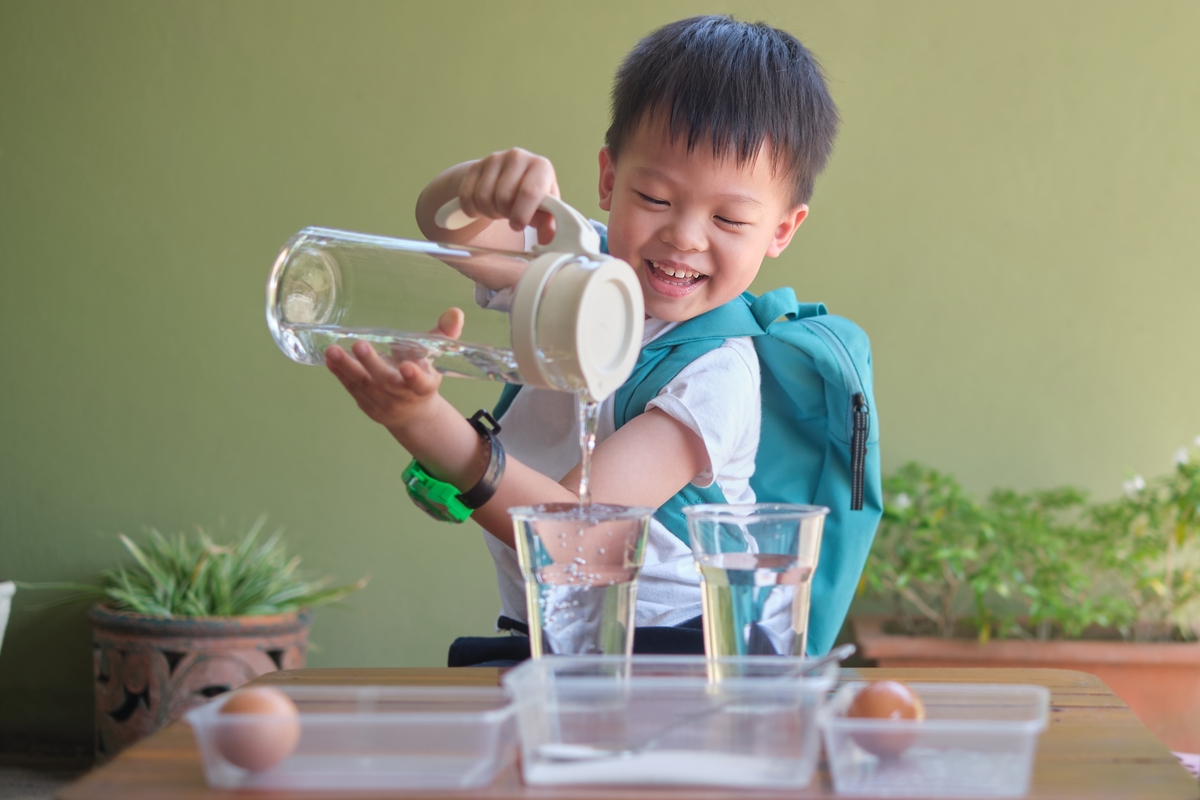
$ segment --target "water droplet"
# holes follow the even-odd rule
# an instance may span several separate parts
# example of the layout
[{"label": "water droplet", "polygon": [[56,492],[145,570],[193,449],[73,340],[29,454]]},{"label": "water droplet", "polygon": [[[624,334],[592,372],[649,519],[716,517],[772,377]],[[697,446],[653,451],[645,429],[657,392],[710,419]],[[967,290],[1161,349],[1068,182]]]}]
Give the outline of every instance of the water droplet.
[{"label": "water droplet", "polygon": [[584,565],[586,564],[586,560],[581,557],[577,557],[573,559],[574,562],[580,565]]},{"label": "water droplet", "polygon": [[598,554],[603,554],[605,553],[605,549],[602,547],[598,548]]},{"label": "water droplet", "polygon": [[611,538],[613,536],[613,532],[611,530],[607,532],[607,536]]}]

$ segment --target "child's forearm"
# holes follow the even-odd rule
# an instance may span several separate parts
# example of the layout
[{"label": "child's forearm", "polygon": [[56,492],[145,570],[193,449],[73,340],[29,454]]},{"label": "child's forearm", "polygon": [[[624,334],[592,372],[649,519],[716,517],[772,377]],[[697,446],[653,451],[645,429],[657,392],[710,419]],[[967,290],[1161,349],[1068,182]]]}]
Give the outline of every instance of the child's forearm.
[{"label": "child's forearm", "polygon": [[[401,427],[388,427],[393,436],[433,477],[451,484],[464,493],[475,486],[484,474],[490,458],[490,447],[469,422],[447,401],[438,394],[430,414],[420,421]],[[507,509],[514,506],[558,502],[578,503],[578,496],[558,483],[513,459],[508,457],[505,473],[495,495],[472,515],[472,519],[509,546],[514,546],[513,530]]]}]

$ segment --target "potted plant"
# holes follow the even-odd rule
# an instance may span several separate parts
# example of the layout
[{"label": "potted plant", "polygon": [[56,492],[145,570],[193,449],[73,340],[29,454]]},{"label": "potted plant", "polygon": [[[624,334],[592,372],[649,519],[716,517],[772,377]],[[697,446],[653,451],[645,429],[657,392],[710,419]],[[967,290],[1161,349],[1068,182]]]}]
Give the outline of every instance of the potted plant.
[{"label": "potted plant", "polygon": [[1081,491],[1069,487],[1024,493],[998,489],[982,503],[970,497],[950,475],[910,463],[885,480],[885,514],[863,576],[862,594],[889,608],[887,616],[855,615],[852,623],[863,654],[883,666],[1044,667],[1075,669],[1095,674],[1105,681],[1163,741],[1176,751],[1200,752],[1200,545],[1200,457],[1186,447],[1177,453],[1173,472],[1149,482],[1138,476],[1126,482],[1124,496],[1106,503],[1089,504]]},{"label": "potted plant", "polygon": [[300,557],[288,557],[280,530],[260,541],[265,518],[260,518],[243,536],[221,545],[201,528],[194,536],[165,536],[152,529],[141,546],[123,534],[119,538],[134,562],[105,572],[102,585],[54,584],[46,588],[72,589],[99,600],[87,612],[93,627],[96,752],[101,760],[181,716],[187,710],[269,671],[304,667],[312,608],[334,602],[365,586],[367,578],[351,584],[333,586],[331,578],[309,579],[299,573]]}]

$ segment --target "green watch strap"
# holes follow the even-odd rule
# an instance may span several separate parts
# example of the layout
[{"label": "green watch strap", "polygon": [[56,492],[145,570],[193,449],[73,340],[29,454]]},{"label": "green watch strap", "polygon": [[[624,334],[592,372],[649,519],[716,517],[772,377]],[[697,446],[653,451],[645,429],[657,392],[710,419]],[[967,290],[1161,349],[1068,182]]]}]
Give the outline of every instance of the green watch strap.
[{"label": "green watch strap", "polygon": [[459,490],[451,484],[439,480],[429,475],[417,460],[413,459],[403,472],[402,479],[409,495],[415,504],[436,520],[449,522],[461,523],[467,520],[474,511],[461,502]]}]

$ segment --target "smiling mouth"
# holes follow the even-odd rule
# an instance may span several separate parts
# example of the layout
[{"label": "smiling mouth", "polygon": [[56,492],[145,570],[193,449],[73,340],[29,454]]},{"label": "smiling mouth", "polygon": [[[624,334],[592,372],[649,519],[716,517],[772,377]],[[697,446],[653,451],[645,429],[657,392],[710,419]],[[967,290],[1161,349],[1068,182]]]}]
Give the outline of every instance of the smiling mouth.
[{"label": "smiling mouth", "polygon": [[669,293],[687,293],[701,283],[707,280],[708,276],[682,267],[674,267],[650,260],[644,259],[647,270],[651,277],[664,284],[666,288],[673,290]]}]

